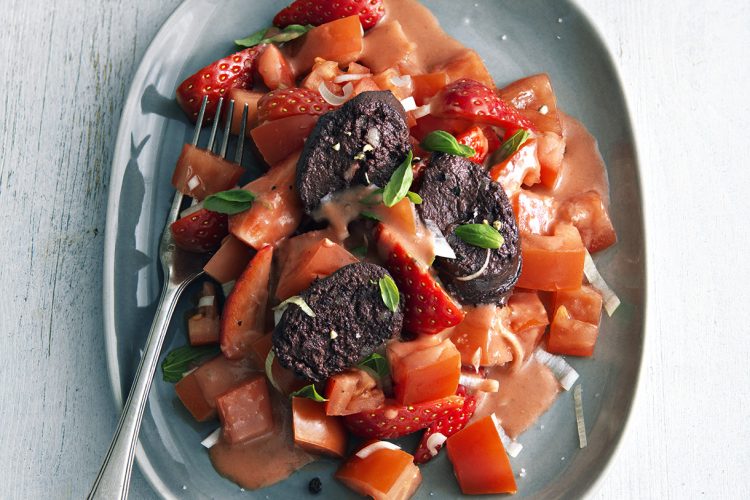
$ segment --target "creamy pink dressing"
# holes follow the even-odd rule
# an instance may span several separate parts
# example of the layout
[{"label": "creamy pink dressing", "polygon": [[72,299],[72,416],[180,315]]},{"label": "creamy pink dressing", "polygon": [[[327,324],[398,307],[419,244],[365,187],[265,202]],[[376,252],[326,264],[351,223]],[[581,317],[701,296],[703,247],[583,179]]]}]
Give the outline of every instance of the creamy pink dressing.
[{"label": "creamy pink dressing", "polygon": [[360,216],[361,212],[366,210],[370,207],[360,202],[364,199],[374,190],[372,187],[362,186],[357,186],[333,194],[330,198],[322,202],[320,207],[312,214],[313,218],[317,221],[327,220],[330,225],[330,229],[334,236],[333,240],[340,244],[349,236],[348,225]]}]

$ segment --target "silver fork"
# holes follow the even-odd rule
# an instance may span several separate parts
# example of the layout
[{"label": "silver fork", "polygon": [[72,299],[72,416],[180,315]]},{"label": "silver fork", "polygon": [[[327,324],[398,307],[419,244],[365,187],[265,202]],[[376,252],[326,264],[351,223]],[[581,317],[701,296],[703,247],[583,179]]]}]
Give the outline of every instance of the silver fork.
[{"label": "silver fork", "polygon": [[[170,227],[178,218],[183,201],[183,193],[177,192],[174,197],[160,242],[159,253],[164,276],[164,283],[159,303],[136,375],[109,449],[87,499],[123,499],[127,498],[135,451],[139,430],[162,347],[173,312],[180,296],[187,286],[203,274],[204,255],[181,251],[175,244]],[[219,153],[223,158],[226,154],[234,105],[232,99],[225,121],[224,133]],[[241,164],[248,108],[245,104],[243,111],[240,133],[234,161]],[[215,115],[207,149],[213,152],[223,102],[220,98]],[[204,97],[193,134],[192,144],[197,147],[208,98]]]}]

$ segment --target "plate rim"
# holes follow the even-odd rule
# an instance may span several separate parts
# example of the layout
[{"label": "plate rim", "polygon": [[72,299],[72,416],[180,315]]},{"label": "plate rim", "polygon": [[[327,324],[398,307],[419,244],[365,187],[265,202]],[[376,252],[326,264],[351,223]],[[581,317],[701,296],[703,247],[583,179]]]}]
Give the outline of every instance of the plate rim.
[{"label": "plate rim", "polygon": [[[115,324],[115,252],[119,222],[118,217],[124,173],[129,153],[128,132],[124,125],[126,117],[136,112],[142,96],[136,94],[136,82],[143,81],[148,69],[144,62],[152,59],[161,39],[166,37],[168,27],[188,9],[202,3],[215,3],[208,0],[183,0],[162,23],[147,47],[129,84],[128,91],[120,116],[110,171],[107,207],[105,218],[102,295],[105,351],[108,377],[113,401],[119,414],[123,407],[122,381],[117,350],[117,338]],[[635,181],[640,199],[640,226],[642,230],[643,303],[640,352],[634,376],[634,382],[622,425],[613,438],[613,444],[603,457],[603,463],[601,471],[594,480],[583,486],[582,496],[588,497],[600,489],[622,447],[623,437],[630,432],[634,407],[638,401],[641,390],[644,361],[648,354],[647,343],[649,300],[651,286],[648,263],[648,228],[645,223],[647,206],[644,202],[640,155],[638,149],[637,133],[634,129],[628,97],[618,66],[600,30],[578,0],[566,0],[567,4],[580,16],[604,51],[606,62],[615,79],[626,112],[622,118],[632,149],[635,168]],[[158,471],[152,465],[139,440],[136,449],[136,463],[154,492],[164,498],[176,498],[161,480]]]}]

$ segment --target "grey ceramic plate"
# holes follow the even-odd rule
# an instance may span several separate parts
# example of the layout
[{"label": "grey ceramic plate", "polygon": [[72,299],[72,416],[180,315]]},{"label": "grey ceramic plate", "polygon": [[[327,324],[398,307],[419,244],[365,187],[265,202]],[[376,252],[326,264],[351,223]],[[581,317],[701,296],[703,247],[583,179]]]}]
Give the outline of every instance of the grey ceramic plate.
[{"label": "grey ceramic plate", "polygon": [[[550,73],[562,109],[582,120],[597,137],[609,171],[612,196],[612,216],[621,242],[597,258],[601,271],[624,301],[614,318],[605,318],[594,359],[572,361],[582,378],[589,447],[579,450],[571,393],[563,394],[536,426],[519,439],[526,446],[519,457],[511,461],[516,473],[525,468],[526,476],[518,479],[519,497],[551,498],[577,497],[587,492],[604,471],[622,434],[635,392],[642,352],[645,296],[644,235],[636,154],[624,98],[615,69],[598,35],[580,11],[568,1],[528,0],[424,0],[450,34],[481,53],[499,85],[538,72]],[[152,317],[160,288],[157,245],[172,195],[170,182],[173,166],[192,128],[173,101],[174,89],[183,78],[234,48],[231,41],[265,26],[284,2],[236,0],[187,0],[175,11],[156,36],[137,71],[122,116],[112,171],[107,221],[104,294],[106,346],[111,383],[118,405],[129,388]],[[311,464],[282,483],[255,493],[245,492],[215,472],[200,442],[217,424],[196,425],[176,399],[173,386],[156,379],[143,423],[138,464],[157,492],[166,497],[195,498],[295,498],[305,495],[307,482],[314,476],[323,477],[326,497],[345,498],[353,495],[329,478],[336,465],[329,460]],[[424,481],[416,497],[452,498],[461,496],[445,456],[423,467]],[[185,343],[183,318],[188,305],[184,300],[178,309],[164,351]]]}]

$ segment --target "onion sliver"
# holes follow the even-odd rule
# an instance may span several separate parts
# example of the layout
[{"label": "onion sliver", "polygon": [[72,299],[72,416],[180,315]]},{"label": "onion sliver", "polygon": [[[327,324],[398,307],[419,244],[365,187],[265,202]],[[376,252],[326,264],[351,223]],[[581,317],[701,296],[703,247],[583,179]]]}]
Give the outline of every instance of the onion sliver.
[{"label": "onion sliver", "polygon": [[579,442],[579,447],[584,449],[587,445],[587,437],[583,410],[582,393],[582,387],[579,383],[574,390],[574,404],[576,419]]},{"label": "onion sliver", "polygon": [[366,137],[368,143],[375,148],[379,147],[381,142],[381,135],[379,130],[375,126],[368,129]]},{"label": "onion sliver", "polygon": [[188,188],[192,191],[193,190],[200,185],[201,182],[199,177],[197,175],[193,175],[188,181],[187,184]]},{"label": "onion sliver", "polygon": [[402,76],[395,76],[390,78],[390,83],[397,87],[408,87],[412,83],[412,79],[410,75],[404,75]]},{"label": "onion sliver", "polygon": [[272,385],[278,392],[283,393],[280,387],[274,378],[272,368],[275,357],[275,353],[272,347],[266,358],[264,365],[265,373],[268,379]]},{"label": "onion sliver", "polygon": [[426,442],[426,446],[428,450],[433,457],[437,455],[439,450],[443,445],[447,439],[445,435],[441,433],[434,433],[428,437]]},{"label": "onion sliver", "polygon": [[466,276],[454,278],[460,281],[469,281],[477,278],[483,274],[486,270],[490,261],[491,251],[488,247],[486,258],[484,263],[481,268],[474,273]]},{"label": "onion sliver", "polygon": [[432,110],[431,108],[431,104],[427,104],[422,106],[415,109],[413,113],[414,119],[418,119],[430,114]]},{"label": "onion sliver", "polygon": [[469,389],[485,392],[498,392],[499,388],[499,381],[491,378],[485,378],[477,374],[473,374],[461,373],[459,381],[459,384]]},{"label": "onion sliver", "polygon": [[210,307],[214,305],[215,300],[215,296],[211,295],[212,296],[207,296],[201,297],[198,303],[198,307]]},{"label": "onion sliver", "polygon": [[424,220],[425,225],[430,232],[433,238],[435,255],[438,256],[451,259],[455,259],[456,255],[454,251],[441,231],[433,221],[429,220]]},{"label": "onion sliver", "polygon": [[549,368],[558,380],[560,384],[566,391],[570,390],[579,377],[579,375],[575,369],[567,363],[565,359],[560,356],[551,354],[540,348],[535,351],[534,354],[535,359]]},{"label": "onion sliver", "polygon": [[620,305],[621,301],[612,289],[608,285],[597,269],[592,257],[591,256],[588,251],[586,251],[584,267],[584,273],[589,283],[599,290],[602,294],[604,302],[604,307],[608,315],[611,317]]},{"label": "onion sliver", "polygon": [[221,433],[221,426],[215,430],[202,441],[201,440],[201,445],[208,449],[214,446],[219,440]]},{"label": "onion sliver", "polygon": [[523,448],[523,445],[512,439],[507,435],[502,426],[497,419],[496,415],[493,413],[491,416],[504,447],[509,456],[515,458],[519,455]]},{"label": "onion sliver", "polygon": [[410,96],[400,101],[405,111],[410,112],[408,111],[413,111],[417,109],[417,106],[415,101],[413,97]]},{"label": "onion sliver", "polygon": [[383,449],[394,450],[398,450],[402,448],[390,442],[386,441],[378,441],[363,448],[356,453],[356,456],[363,459],[366,458],[375,452]]},{"label": "onion sliver", "polygon": [[321,95],[325,101],[334,106],[339,106],[345,103],[352,96],[353,92],[353,86],[351,83],[347,83],[343,88],[344,95],[338,96],[332,93],[326,86],[325,82],[321,82],[318,88]]},{"label": "onion sliver", "polygon": [[347,82],[360,80],[364,78],[372,76],[369,72],[364,74],[343,74],[338,76],[333,79],[333,82],[337,84]]}]

